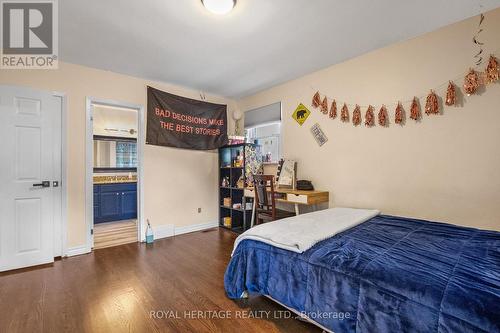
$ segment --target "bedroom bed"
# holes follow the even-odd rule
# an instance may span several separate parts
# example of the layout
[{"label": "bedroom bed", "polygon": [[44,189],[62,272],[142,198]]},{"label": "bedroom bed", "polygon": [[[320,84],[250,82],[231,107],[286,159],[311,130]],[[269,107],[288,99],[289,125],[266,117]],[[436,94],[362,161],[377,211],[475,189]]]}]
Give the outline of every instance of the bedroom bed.
[{"label": "bedroom bed", "polygon": [[[500,233],[422,220],[375,214],[334,231],[329,230],[321,236],[314,228],[345,222],[338,216],[339,208],[274,222],[257,227],[238,237],[232,257],[225,274],[225,287],[227,296],[234,299],[244,297],[247,293],[265,295],[322,327],[336,333],[355,332],[500,332]],[[288,244],[283,240],[293,234],[306,233],[308,227],[318,242],[307,239],[306,243]]]}]

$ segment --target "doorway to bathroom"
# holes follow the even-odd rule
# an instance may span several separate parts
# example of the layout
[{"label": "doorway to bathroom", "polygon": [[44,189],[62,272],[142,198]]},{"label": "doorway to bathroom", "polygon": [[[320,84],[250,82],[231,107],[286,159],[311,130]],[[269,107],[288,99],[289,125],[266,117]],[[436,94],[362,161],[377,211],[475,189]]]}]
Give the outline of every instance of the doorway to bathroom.
[{"label": "doorway to bathroom", "polygon": [[111,101],[88,98],[87,103],[88,124],[87,129],[87,203],[86,207],[87,224],[89,228],[89,235],[87,245],[90,249],[99,249],[141,241],[141,232],[142,228],[141,215],[142,149],[143,136],[142,132],[143,118],[143,108],[140,106]]}]

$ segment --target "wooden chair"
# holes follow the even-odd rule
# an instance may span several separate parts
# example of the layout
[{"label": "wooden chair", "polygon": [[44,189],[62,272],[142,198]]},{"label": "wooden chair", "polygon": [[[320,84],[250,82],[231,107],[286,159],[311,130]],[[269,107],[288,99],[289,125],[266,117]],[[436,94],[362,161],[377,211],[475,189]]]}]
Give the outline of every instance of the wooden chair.
[{"label": "wooden chair", "polygon": [[277,209],[276,207],[275,198],[274,183],[273,185],[274,176],[270,175],[254,175],[254,184],[255,198],[256,216],[255,220],[257,224],[273,221],[288,217],[295,216],[295,213]]}]

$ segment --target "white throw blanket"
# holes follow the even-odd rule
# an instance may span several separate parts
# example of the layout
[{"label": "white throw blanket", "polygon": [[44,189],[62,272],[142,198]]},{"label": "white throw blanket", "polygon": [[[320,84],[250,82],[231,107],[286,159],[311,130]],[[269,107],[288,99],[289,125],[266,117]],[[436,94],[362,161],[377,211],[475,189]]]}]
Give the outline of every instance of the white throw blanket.
[{"label": "white throw blanket", "polygon": [[259,225],[251,228],[236,238],[232,255],[240,242],[246,239],[257,240],[279,248],[299,253],[306,251],[317,243],[364,222],[380,214],[379,210],[373,210],[346,208],[333,208],[279,220]]}]

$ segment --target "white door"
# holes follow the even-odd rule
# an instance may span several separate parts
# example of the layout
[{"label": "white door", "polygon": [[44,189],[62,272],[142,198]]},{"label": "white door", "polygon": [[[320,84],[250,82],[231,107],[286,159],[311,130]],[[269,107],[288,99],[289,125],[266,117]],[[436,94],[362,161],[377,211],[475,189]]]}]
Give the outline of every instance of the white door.
[{"label": "white door", "polygon": [[[0,86],[0,271],[2,271],[53,262],[55,253],[60,251],[54,247],[54,236],[56,229],[55,221],[60,222],[60,197],[61,165],[61,126],[61,99],[49,93],[24,88]],[[55,180],[60,184],[54,184]]]}]

